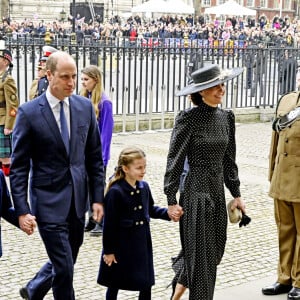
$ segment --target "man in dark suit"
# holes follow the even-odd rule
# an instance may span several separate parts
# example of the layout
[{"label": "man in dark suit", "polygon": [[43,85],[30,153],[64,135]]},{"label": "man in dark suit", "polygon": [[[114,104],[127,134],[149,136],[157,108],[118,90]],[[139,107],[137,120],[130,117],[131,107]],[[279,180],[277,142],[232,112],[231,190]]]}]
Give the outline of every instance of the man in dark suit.
[{"label": "man in dark suit", "polygon": [[[93,210],[94,221],[100,222],[103,214],[103,208],[102,204],[104,191],[103,166],[100,137],[94,111],[91,102],[82,97],[73,95],[76,83],[77,70],[75,62],[71,56],[64,52],[59,51],[52,54],[47,61],[46,67],[49,84],[47,91],[33,101],[23,104],[19,109],[13,135],[13,148],[10,181],[13,201],[21,229],[27,231],[23,224],[34,215],[37,222],[40,234],[48,254],[49,260],[26,286],[20,290],[21,296],[26,299],[43,299],[51,287],[55,300],[74,300],[73,279],[74,265],[81,245],[83,241],[85,214],[89,205],[88,200],[88,188]],[[30,206],[27,199],[27,190],[29,173],[30,177]]]}]

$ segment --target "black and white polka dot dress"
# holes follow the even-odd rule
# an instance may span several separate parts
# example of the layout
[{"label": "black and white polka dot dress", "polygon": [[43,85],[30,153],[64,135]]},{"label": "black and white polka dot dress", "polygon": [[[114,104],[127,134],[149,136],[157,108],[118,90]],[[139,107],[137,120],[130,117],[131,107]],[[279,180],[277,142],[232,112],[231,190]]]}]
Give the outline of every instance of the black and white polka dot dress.
[{"label": "black and white polka dot dress", "polygon": [[169,205],[177,204],[176,195],[178,191],[180,176],[183,169],[185,158],[187,157],[190,168],[184,184],[184,192],[179,204],[184,208],[184,214],[181,220],[181,238],[187,282],[190,292],[189,300],[208,300],[213,299],[217,266],[221,261],[224,251],[226,240],[227,217],[224,187],[224,182],[234,198],[240,196],[238,170],[235,161],[236,152],[235,137],[235,121],[233,113],[201,103],[198,107],[182,112],[177,116],[170,143],[164,182],[164,189]]}]

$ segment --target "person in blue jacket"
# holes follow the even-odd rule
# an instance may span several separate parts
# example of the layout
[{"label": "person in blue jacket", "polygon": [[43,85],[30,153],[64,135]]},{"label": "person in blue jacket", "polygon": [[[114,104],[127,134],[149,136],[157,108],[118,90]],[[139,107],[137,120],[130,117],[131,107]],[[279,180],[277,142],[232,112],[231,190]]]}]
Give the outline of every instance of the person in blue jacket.
[{"label": "person in blue jacket", "polygon": [[157,206],[155,206],[148,183],[143,180],[146,170],[146,161],[145,154],[141,149],[134,147],[127,147],[120,154],[117,167],[114,176],[108,184],[107,192],[105,196],[104,203],[105,213],[103,231],[103,247],[98,278],[98,283],[107,287],[106,300],[116,300],[119,289],[135,291],[139,291],[139,300],[151,300],[151,288],[154,283],[154,273],[152,245],[150,227],[150,218],[179,221],[182,211],[177,211],[173,214],[169,214],[168,209]]}]

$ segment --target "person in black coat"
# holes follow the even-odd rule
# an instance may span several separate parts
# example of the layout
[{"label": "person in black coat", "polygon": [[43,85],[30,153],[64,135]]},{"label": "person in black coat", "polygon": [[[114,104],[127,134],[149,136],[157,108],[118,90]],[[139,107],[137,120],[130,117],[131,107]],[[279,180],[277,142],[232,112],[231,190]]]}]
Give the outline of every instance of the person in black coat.
[{"label": "person in black coat", "polygon": [[107,287],[106,300],[116,300],[119,289],[126,290],[139,291],[139,300],[151,300],[151,288],[154,283],[154,274],[152,245],[150,229],[150,218],[178,221],[183,211],[179,210],[173,214],[169,214],[168,209],[155,206],[149,186],[143,179],[146,168],[146,161],[145,154],[140,148],[130,147],[125,149],[120,153],[118,164],[114,177],[108,184],[108,190],[104,200],[105,213],[103,231],[103,247],[98,278],[98,283]]},{"label": "person in black coat", "polygon": [[258,46],[253,43],[253,41],[249,41],[249,44],[246,50],[245,51],[245,57],[244,55],[245,62],[245,66],[247,71],[246,74],[247,82],[247,86],[246,84],[247,89],[251,89],[253,82],[253,71],[256,63],[255,56],[257,52]]},{"label": "person in black coat", "polygon": [[[265,96],[265,90],[266,92],[265,85],[265,75],[267,72],[267,59],[266,54],[265,47],[264,43],[260,42],[258,44],[258,49],[255,51],[257,52],[254,63],[253,76],[252,84],[251,88],[251,92],[250,96],[255,98],[258,94],[258,90],[261,98]],[[259,91],[258,89],[258,84],[259,86]]]},{"label": "person in black coat", "polygon": [[[4,175],[4,174],[1,169],[0,172],[0,221],[2,216],[3,220],[4,219],[8,222],[17,227],[19,227],[18,217],[15,213],[8,188],[6,182]],[[1,229],[1,223],[0,226],[0,257],[2,256]],[[35,222],[33,219],[32,224],[28,224],[32,229],[30,234],[32,234],[35,226]]]},{"label": "person in black coat", "polygon": [[282,62],[282,66],[279,71],[280,77],[279,79],[280,83],[280,94],[282,95],[292,91],[296,91],[296,77],[298,69],[298,64],[296,58],[294,58],[293,53],[290,49],[286,49],[288,50],[285,50],[285,57],[283,61]]},{"label": "person in black coat", "polygon": [[[164,192],[167,198],[169,212],[177,211],[179,206],[183,208],[184,213],[180,221],[180,236],[184,262],[182,275],[177,281],[182,285],[189,288],[189,300],[213,300],[217,271],[217,267],[221,262],[225,249],[227,233],[227,217],[226,202],[224,186],[226,186],[234,199],[231,210],[238,208],[245,213],[245,204],[241,197],[238,169],[236,162],[235,119],[233,112],[219,108],[226,91],[225,82],[232,80],[243,72],[243,68],[236,68],[229,70],[221,70],[218,65],[212,64],[199,69],[191,74],[192,82],[178,92],[175,96],[184,96],[193,95],[193,102],[196,106],[181,112],[177,116],[171,137],[164,180]],[[183,190],[178,200],[178,190],[180,186],[180,180],[186,159],[189,165],[189,170],[182,186]],[[180,299],[173,294],[172,299]],[[187,280],[183,281],[183,274]]]}]

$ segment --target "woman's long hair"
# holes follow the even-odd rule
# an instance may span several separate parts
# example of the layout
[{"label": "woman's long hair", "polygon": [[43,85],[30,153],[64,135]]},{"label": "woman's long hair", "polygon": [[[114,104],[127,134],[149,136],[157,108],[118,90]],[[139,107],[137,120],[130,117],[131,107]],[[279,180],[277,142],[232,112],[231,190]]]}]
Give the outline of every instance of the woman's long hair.
[{"label": "woman's long hair", "polygon": [[[95,65],[91,65],[86,67],[80,72],[82,73],[89,77],[94,79],[96,81],[96,85],[92,91],[91,97],[91,101],[94,107],[97,118],[99,117],[99,107],[98,107],[103,91],[103,87],[102,74],[99,68]],[[83,87],[80,91],[80,95],[86,97],[88,97],[88,93],[89,91],[84,88]]]},{"label": "woman's long hair", "polygon": [[112,178],[110,180],[107,187],[106,192],[110,189],[112,185],[116,183],[116,182],[125,178],[125,174],[122,168],[123,166],[127,166],[131,164],[134,160],[143,158],[147,157],[144,151],[137,147],[131,146],[133,147],[128,147],[123,149],[119,155],[118,164],[116,168]]}]

